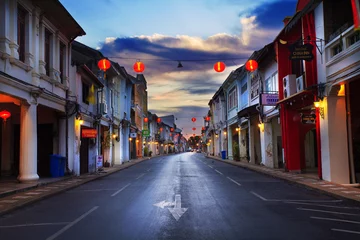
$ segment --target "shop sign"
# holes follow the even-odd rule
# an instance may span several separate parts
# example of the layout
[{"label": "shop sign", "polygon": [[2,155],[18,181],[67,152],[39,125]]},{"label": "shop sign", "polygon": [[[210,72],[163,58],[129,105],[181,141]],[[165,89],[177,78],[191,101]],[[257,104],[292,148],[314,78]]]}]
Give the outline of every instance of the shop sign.
[{"label": "shop sign", "polygon": [[276,104],[279,100],[279,95],[277,94],[262,93],[261,96],[261,105],[272,106],[276,106]]},{"label": "shop sign", "polygon": [[306,43],[308,44],[294,44],[289,47],[290,51],[290,60],[304,60],[309,61],[313,60],[314,56],[312,52],[313,50],[313,45]]},{"label": "shop sign", "polygon": [[130,138],[136,138],[137,136],[137,134],[135,133],[130,133]]},{"label": "shop sign", "polygon": [[251,100],[253,100],[259,95],[260,83],[261,79],[261,75],[259,74],[259,70],[258,72],[257,70],[251,73],[250,72],[251,86],[251,90],[250,94],[251,96]]},{"label": "shop sign", "polygon": [[142,136],[147,137],[151,136],[150,135],[150,131],[146,129],[147,130],[142,130]]},{"label": "shop sign", "polygon": [[82,138],[96,138],[97,136],[97,130],[95,129],[82,129]]},{"label": "shop sign", "polygon": [[96,155],[96,164],[97,168],[101,168],[103,165],[103,159],[102,155],[98,155],[97,157]]},{"label": "shop sign", "polygon": [[303,124],[315,124],[316,119],[316,115],[314,114],[301,114],[301,120]]}]

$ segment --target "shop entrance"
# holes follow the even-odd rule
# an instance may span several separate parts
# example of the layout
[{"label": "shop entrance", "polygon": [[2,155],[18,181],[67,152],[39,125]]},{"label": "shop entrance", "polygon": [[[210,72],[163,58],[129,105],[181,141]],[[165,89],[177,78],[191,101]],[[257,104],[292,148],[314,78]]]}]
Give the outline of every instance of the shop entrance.
[{"label": "shop entrance", "polygon": [[360,103],[359,105],[360,98],[358,93],[358,89],[360,89],[360,80],[356,80],[349,83],[349,94],[351,118],[350,120],[351,122],[351,130],[352,142],[349,143],[352,144],[353,153],[352,151],[354,165],[354,169],[355,181],[360,184]]},{"label": "shop entrance", "polygon": [[312,172],[317,173],[318,162],[317,159],[317,143],[316,134],[316,130],[315,128],[310,130],[306,133],[304,142],[305,150],[305,171],[308,172]]}]

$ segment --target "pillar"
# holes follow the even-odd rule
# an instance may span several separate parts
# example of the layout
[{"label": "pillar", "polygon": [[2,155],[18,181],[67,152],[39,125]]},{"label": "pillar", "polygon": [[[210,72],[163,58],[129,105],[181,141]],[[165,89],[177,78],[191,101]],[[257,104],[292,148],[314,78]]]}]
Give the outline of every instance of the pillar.
[{"label": "pillar", "polygon": [[32,81],[33,85],[38,86],[40,85],[39,63],[40,51],[40,19],[39,15],[40,13],[40,9],[36,8],[33,11],[32,17],[32,21],[33,23],[31,31],[32,41],[31,51],[33,55],[33,62],[31,66],[33,67],[32,74]]},{"label": "pillar", "polygon": [[232,131],[230,126],[228,126],[226,137],[227,137],[228,145],[228,159],[233,160],[232,142]]},{"label": "pillar", "polygon": [[1,1],[0,2],[0,53],[8,57],[11,55],[11,51],[9,46],[10,42],[10,24],[8,24],[10,21],[9,1],[10,0],[3,0]]},{"label": "pillar", "polygon": [[8,4],[9,9],[8,10],[10,14],[9,17],[10,28],[9,29],[9,34],[11,42],[9,44],[10,49],[12,58],[19,59],[18,49],[19,45],[17,43],[17,1],[13,1],[9,0],[9,6]]},{"label": "pillar", "polygon": [[262,161],[261,163],[268,167],[274,168],[274,162],[273,155],[274,157],[273,148],[273,133],[272,124],[271,122],[267,123],[267,121],[260,130],[261,148],[261,155]]},{"label": "pillar", "polygon": [[58,130],[59,135],[58,142],[59,146],[58,147],[60,156],[66,156],[66,119],[59,119]]},{"label": "pillar", "polygon": [[249,147],[248,145],[249,151],[249,156],[250,160],[249,162],[253,164],[256,164],[256,159],[255,154],[256,156],[255,147],[255,131],[257,131],[258,127],[259,126],[255,125],[255,121],[252,121],[250,118],[248,121],[249,129],[248,127],[249,133]]},{"label": "pillar", "polygon": [[39,177],[37,173],[37,104],[33,102],[29,103],[25,101],[21,101],[20,124],[20,156],[19,173],[18,180],[22,182],[28,181],[37,180]]},{"label": "pillar", "polygon": [[5,121],[2,122],[2,137],[2,145],[1,150],[2,148],[0,159],[1,157],[1,175],[3,176],[7,176],[11,175],[12,157],[11,159],[12,145],[12,125],[11,118],[10,118]]}]

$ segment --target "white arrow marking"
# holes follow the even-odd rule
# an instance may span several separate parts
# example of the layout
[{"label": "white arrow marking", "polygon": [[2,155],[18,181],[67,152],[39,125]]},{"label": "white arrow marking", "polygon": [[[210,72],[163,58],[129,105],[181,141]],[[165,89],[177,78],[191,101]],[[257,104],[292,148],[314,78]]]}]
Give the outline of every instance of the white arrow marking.
[{"label": "white arrow marking", "polygon": [[159,207],[163,209],[165,207],[170,206],[174,206],[174,203],[170,202],[162,201],[160,202],[152,205]]},{"label": "white arrow marking", "polygon": [[176,220],[177,222],[181,217],[185,212],[186,212],[188,208],[181,208],[181,195],[177,194],[176,196],[175,194],[175,207],[173,208],[169,208],[169,210],[172,214],[173,216]]}]

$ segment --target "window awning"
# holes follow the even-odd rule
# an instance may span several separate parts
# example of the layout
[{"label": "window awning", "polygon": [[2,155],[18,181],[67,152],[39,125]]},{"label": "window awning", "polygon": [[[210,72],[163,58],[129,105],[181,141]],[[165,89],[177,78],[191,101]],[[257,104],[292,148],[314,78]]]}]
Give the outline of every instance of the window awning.
[{"label": "window awning", "polygon": [[237,115],[238,115],[238,118],[244,117],[248,117],[259,113],[257,109],[256,110],[257,105],[254,105],[250,106],[239,111]]}]

